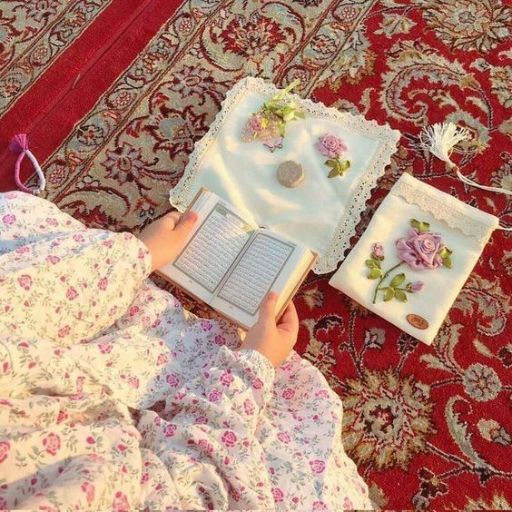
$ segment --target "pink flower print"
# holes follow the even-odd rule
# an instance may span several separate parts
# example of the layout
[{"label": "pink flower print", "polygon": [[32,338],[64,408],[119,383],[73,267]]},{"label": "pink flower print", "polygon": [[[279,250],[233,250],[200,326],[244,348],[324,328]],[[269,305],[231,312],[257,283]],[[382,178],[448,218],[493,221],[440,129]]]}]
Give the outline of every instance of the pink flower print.
[{"label": "pink flower print", "polygon": [[208,399],[209,401],[214,403],[218,401],[222,396],[222,394],[219,390],[215,389],[213,389],[208,395]]},{"label": "pink flower print", "polygon": [[134,316],[139,312],[140,308],[137,306],[131,306],[129,309],[129,316],[133,317]]},{"label": "pink flower print", "polygon": [[196,444],[198,447],[202,449],[202,451],[209,455],[209,454],[213,453],[213,446],[205,439],[200,439]]},{"label": "pink flower print", "polygon": [[55,227],[58,226],[58,221],[54,218],[49,217],[45,219],[47,224]]},{"label": "pink flower print", "polygon": [[290,388],[287,388],[283,391],[282,396],[283,398],[287,400],[289,400],[293,398],[295,394],[295,392],[294,390]]},{"label": "pink flower print", "polygon": [[32,279],[30,275],[24,274],[18,278],[18,282],[21,287],[25,290],[29,290],[31,288],[32,284]]},{"label": "pink flower print", "polygon": [[51,455],[55,456],[60,448],[60,439],[58,435],[54,433],[49,433],[43,440],[43,445],[45,448],[47,453]]},{"label": "pink flower print", "polygon": [[216,335],[214,338],[214,341],[215,345],[221,346],[225,345],[225,339],[224,337],[220,335]]},{"label": "pink flower print", "polygon": [[200,325],[203,331],[206,332],[211,330],[213,326],[211,322],[208,320],[203,320]]},{"label": "pink flower print", "polygon": [[345,145],[341,139],[332,134],[325,134],[319,138],[315,145],[316,149],[324,156],[333,159],[339,158],[347,149],[346,145]]},{"label": "pink flower print", "polygon": [[128,383],[132,388],[137,389],[139,388],[139,381],[138,377],[134,376],[128,378]]},{"label": "pink flower print", "polygon": [[312,508],[314,512],[329,512],[329,509],[326,504],[322,501],[316,501],[312,503]]},{"label": "pink flower print", "polygon": [[325,390],[319,390],[315,395],[316,397],[321,398],[327,398],[329,397],[329,393]]},{"label": "pink flower print", "polygon": [[17,247],[15,251],[18,254],[24,254],[30,252],[30,248],[27,246],[19,246],[21,247]]},{"label": "pink flower print", "polygon": [[194,423],[197,424],[202,424],[207,425],[208,423],[208,418],[205,416],[199,416],[195,419]]},{"label": "pink flower print", "polygon": [[86,438],[86,442],[91,445],[96,443],[96,441],[94,437],[93,436],[89,436]]},{"label": "pink flower print", "polygon": [[345,497],[343,503],[343,509],[346,510],[353,510],[354,508],[353,504],[349,498],[347,497]]},{"label": "pink flower print", "polygon": [[130,506],[126,495],[120,491],[117,491],[115,494],[114,499],[112,504],[112,508],[114,512],[127,512],[130,510]]},{"label": "pink flower print", "polygon": [[68,418],[68,413],[64,410],[60,410],[57,417],[57,420],[56,420],[58,424],[64,421]]},{"label": "pink flower print", "polygon": [[219,380],[224,386],[229,387],[234,380],[234,377],[228,372],[223,372],[219,379]]},{"label": "pink flower print", "polygon": [[94,500],[95,494],[95,489],[94,485],[89,482],[85,481],[80,487],[82,491],[86,494],[86,499],[88,504],[91,505]]},{"label": "pink flower print", "polygon": [[112,344],[108,342],[103,341],[98,344],[98,347],[101,353],[104,354],[110,353],[113,347],[113,345]]},{"label": "pink flower print", "polygon": [[107,247],[110,248],[113,246],[113,241],[111,240],[104,240],[102,243],[102,245]]},{"label": "pink flower print", "polygon": [[263,386],[263,381],[257,377],[252,380],[251,384],[254,389],[261,389]]},{"label": "pink flower print", "polygon": [[166,380],[169,385],[170,386],[175,388],[179,386],[180,382],[180,380],[178,376],[173,373],[169,373],[166,378]]},{"label": "pink flower print", "polygon": [[81,243],[85,242],[85,239],[82,234],[76,233],[75,235],[74,233],[73,237],[72,237],[74,241]]},{"label": "pink flower print", "polygon": [[244,402],[244,411],[246,415],[250,416],[254,414],[255,408],[253,403],[250,399],[246,399]]},{"label": "pink flower print", "polygon": [[314,474],[321,474],[325,469],[325,462],[321,460],[313,460],[309,461],[309,464]]},{"label": "pink flower print", "polygon": [[162,353],[162,354],[159,355],[157,359],[157,364],[160,365],[165,365],[168,361],[167,355]]},{"label": "pink flower print", "polygon": [[105,276],[98,281],[98,285],[97,285],[100,290],[104,290],[107,288],[108,282],[108,280]]},{"label": "pink flower print", "polygon": [[7,459],[10,448],[10,443],[6,441],[0,441],[0,463],[4,462]]},{"label": "pink flower print", "polygon": [[14,224],[16,220],[16,216],[13,214],[7,214],[3,216],[2,219],[3,224],[8,226]]},{"label": "pink flower print", "polygon": [[49,263],[53,265],[59,262],[60,261],[60,257],[53,255],[48,255],[46,258],[46,259]]},{"label": "pink flower print", "polygon": [[412,227],[406,237],[397,240],[396,245],[398,257],[407,264],[414,270],[431,269],[437,268],[443,264],[441,256],[437,254],[442,248],[442,238],[441,234],[428,232],[421,233]]},{"label": "pink flower print", "polygon": [[61,338],[63,338],[69,335],[70,331],[70,326],[68,325],[64,325],[58,332],[58,336]]},{"label": "pink flower print", "polygon": [[274,487],[273,489],[272,487],[272,492],[274,499],[274,500],[276,503],[281,502],[284,500],[284,495],[283,491],[279,488],[278,487]]},{"label": "pink flower print", "polygon": [[226,447],[234,447],[237,441],[237,438],[235,433],[231,431],[225,431],[223,435],[222,436],[222,441]]},{"label": "pink flower print", "polygon": [[163,431],[165,437],[173,437],[177,429],[177,426],[174,424],[170,423],[166,425]]},{"label": "pink flower print", "polygon": [[66,296],[66,298],[69,300],[74,300],[79,295],[75,288],[71,286],[67,289]]},{"label": "pink flower print", "polygon": [[280,432],[277,434],[277,438],[282,442],[286,444],[290,443],[291,439],[288,433],[286,432]]},{"label": "pink flower print", "polygon": [[138,259],[144,259],[147,253],[148,252],[141,248],[139,248],[138,255]]}]

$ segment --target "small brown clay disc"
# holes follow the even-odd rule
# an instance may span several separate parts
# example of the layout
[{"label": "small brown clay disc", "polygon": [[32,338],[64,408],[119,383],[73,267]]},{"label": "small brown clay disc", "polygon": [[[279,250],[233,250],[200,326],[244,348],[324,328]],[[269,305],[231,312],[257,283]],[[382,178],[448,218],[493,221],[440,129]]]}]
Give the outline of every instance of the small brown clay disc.
[{"label": "small brown clay disc", "polygon": [[422,317],[416,314],[408,314],[406,317],[407,321],[414,327],[418,329],[424,330],[428,328],[429,327],[429,323]]},{"label": "small brown clay disc", "polygon": [[293,161],[285,161],[278,166],[277,173],[277,178],[280,184],[286,187],[291,188],[296,187],[301,184],[304,179],[305,175],[304,170],[301,165]]}]

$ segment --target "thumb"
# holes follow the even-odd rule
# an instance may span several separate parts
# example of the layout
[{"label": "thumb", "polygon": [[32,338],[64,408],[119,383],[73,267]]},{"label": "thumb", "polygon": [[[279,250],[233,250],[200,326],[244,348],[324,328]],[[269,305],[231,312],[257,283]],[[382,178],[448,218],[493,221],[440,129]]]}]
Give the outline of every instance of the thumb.
[{"label": "thumb", "polygon": [[174,234],[180,239],[184,239],[192,230],[197,220],[198,216],[196,212],[190,211],[183,215],[174,228]]},{"label": "thumb", "polygon": [[274,292],[269,292],[263,300],[261,304],[260,309],[258,321],[265,322],[271,321],[269,322],[275,323],[275,311],[278,295]]}]

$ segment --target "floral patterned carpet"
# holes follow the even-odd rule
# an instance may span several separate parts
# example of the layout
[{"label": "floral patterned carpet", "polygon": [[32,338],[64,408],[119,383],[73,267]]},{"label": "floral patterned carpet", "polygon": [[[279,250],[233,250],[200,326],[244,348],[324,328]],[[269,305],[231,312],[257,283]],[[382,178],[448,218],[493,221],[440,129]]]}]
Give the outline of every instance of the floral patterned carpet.
[{"label": "floral patterned carpet", "polygon": [[[503,196],[465,187],[442,163],[414,149],[421,126],[446,119],[468,127],[474,137],[455,156],[465,174],[483,183],[512,188],[512,6],[511,0],[189,0],[183,3],[166,0],[3,0],[0,11],[0,190],[13,189],[12,168],[14,157],[6,150],[10,136],[23,130],[29,134],[31,148],[43,164],[49,186],[44,196],[90,226],[134,230],[168,210],[167,192],[179,179],[195,142],[207,131],[228,89],[240,78],[254,74],[282,86],[300,77],[303,96],[383,122],[403,133],[399,148],[367,207],[353,241],[362,233],[376,207],[403,171],[499,217],[504,225],[512,225],[512,203]],[[302,320],[297,350],[319,368],[345,401],[344,444],[370,486],[377,507],[401,509],[481,508],[512,509],[512,329],[511,318],[512,234],[495,232],[431,348],[419,343],[328,286],[328,276],[310,275],[295,300]],[[210,314],[205,309],[179,294],[198,314]],[[22,170],[27,178],[32,173],[28,166]]]}]

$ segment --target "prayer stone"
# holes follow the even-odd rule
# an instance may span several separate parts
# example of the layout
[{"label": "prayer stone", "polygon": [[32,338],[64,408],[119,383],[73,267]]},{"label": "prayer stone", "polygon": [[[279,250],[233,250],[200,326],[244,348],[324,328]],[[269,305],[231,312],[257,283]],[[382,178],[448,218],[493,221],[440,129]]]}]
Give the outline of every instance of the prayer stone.
[{"label": "prayer stone", "polygon": [[293,188],[299,186],[303,182],[305,175],[303,167],[299,164],[293,161],[285,161],[278,166],[277,173],[277,178],[280,184],[284,186],[289,188]]}]

